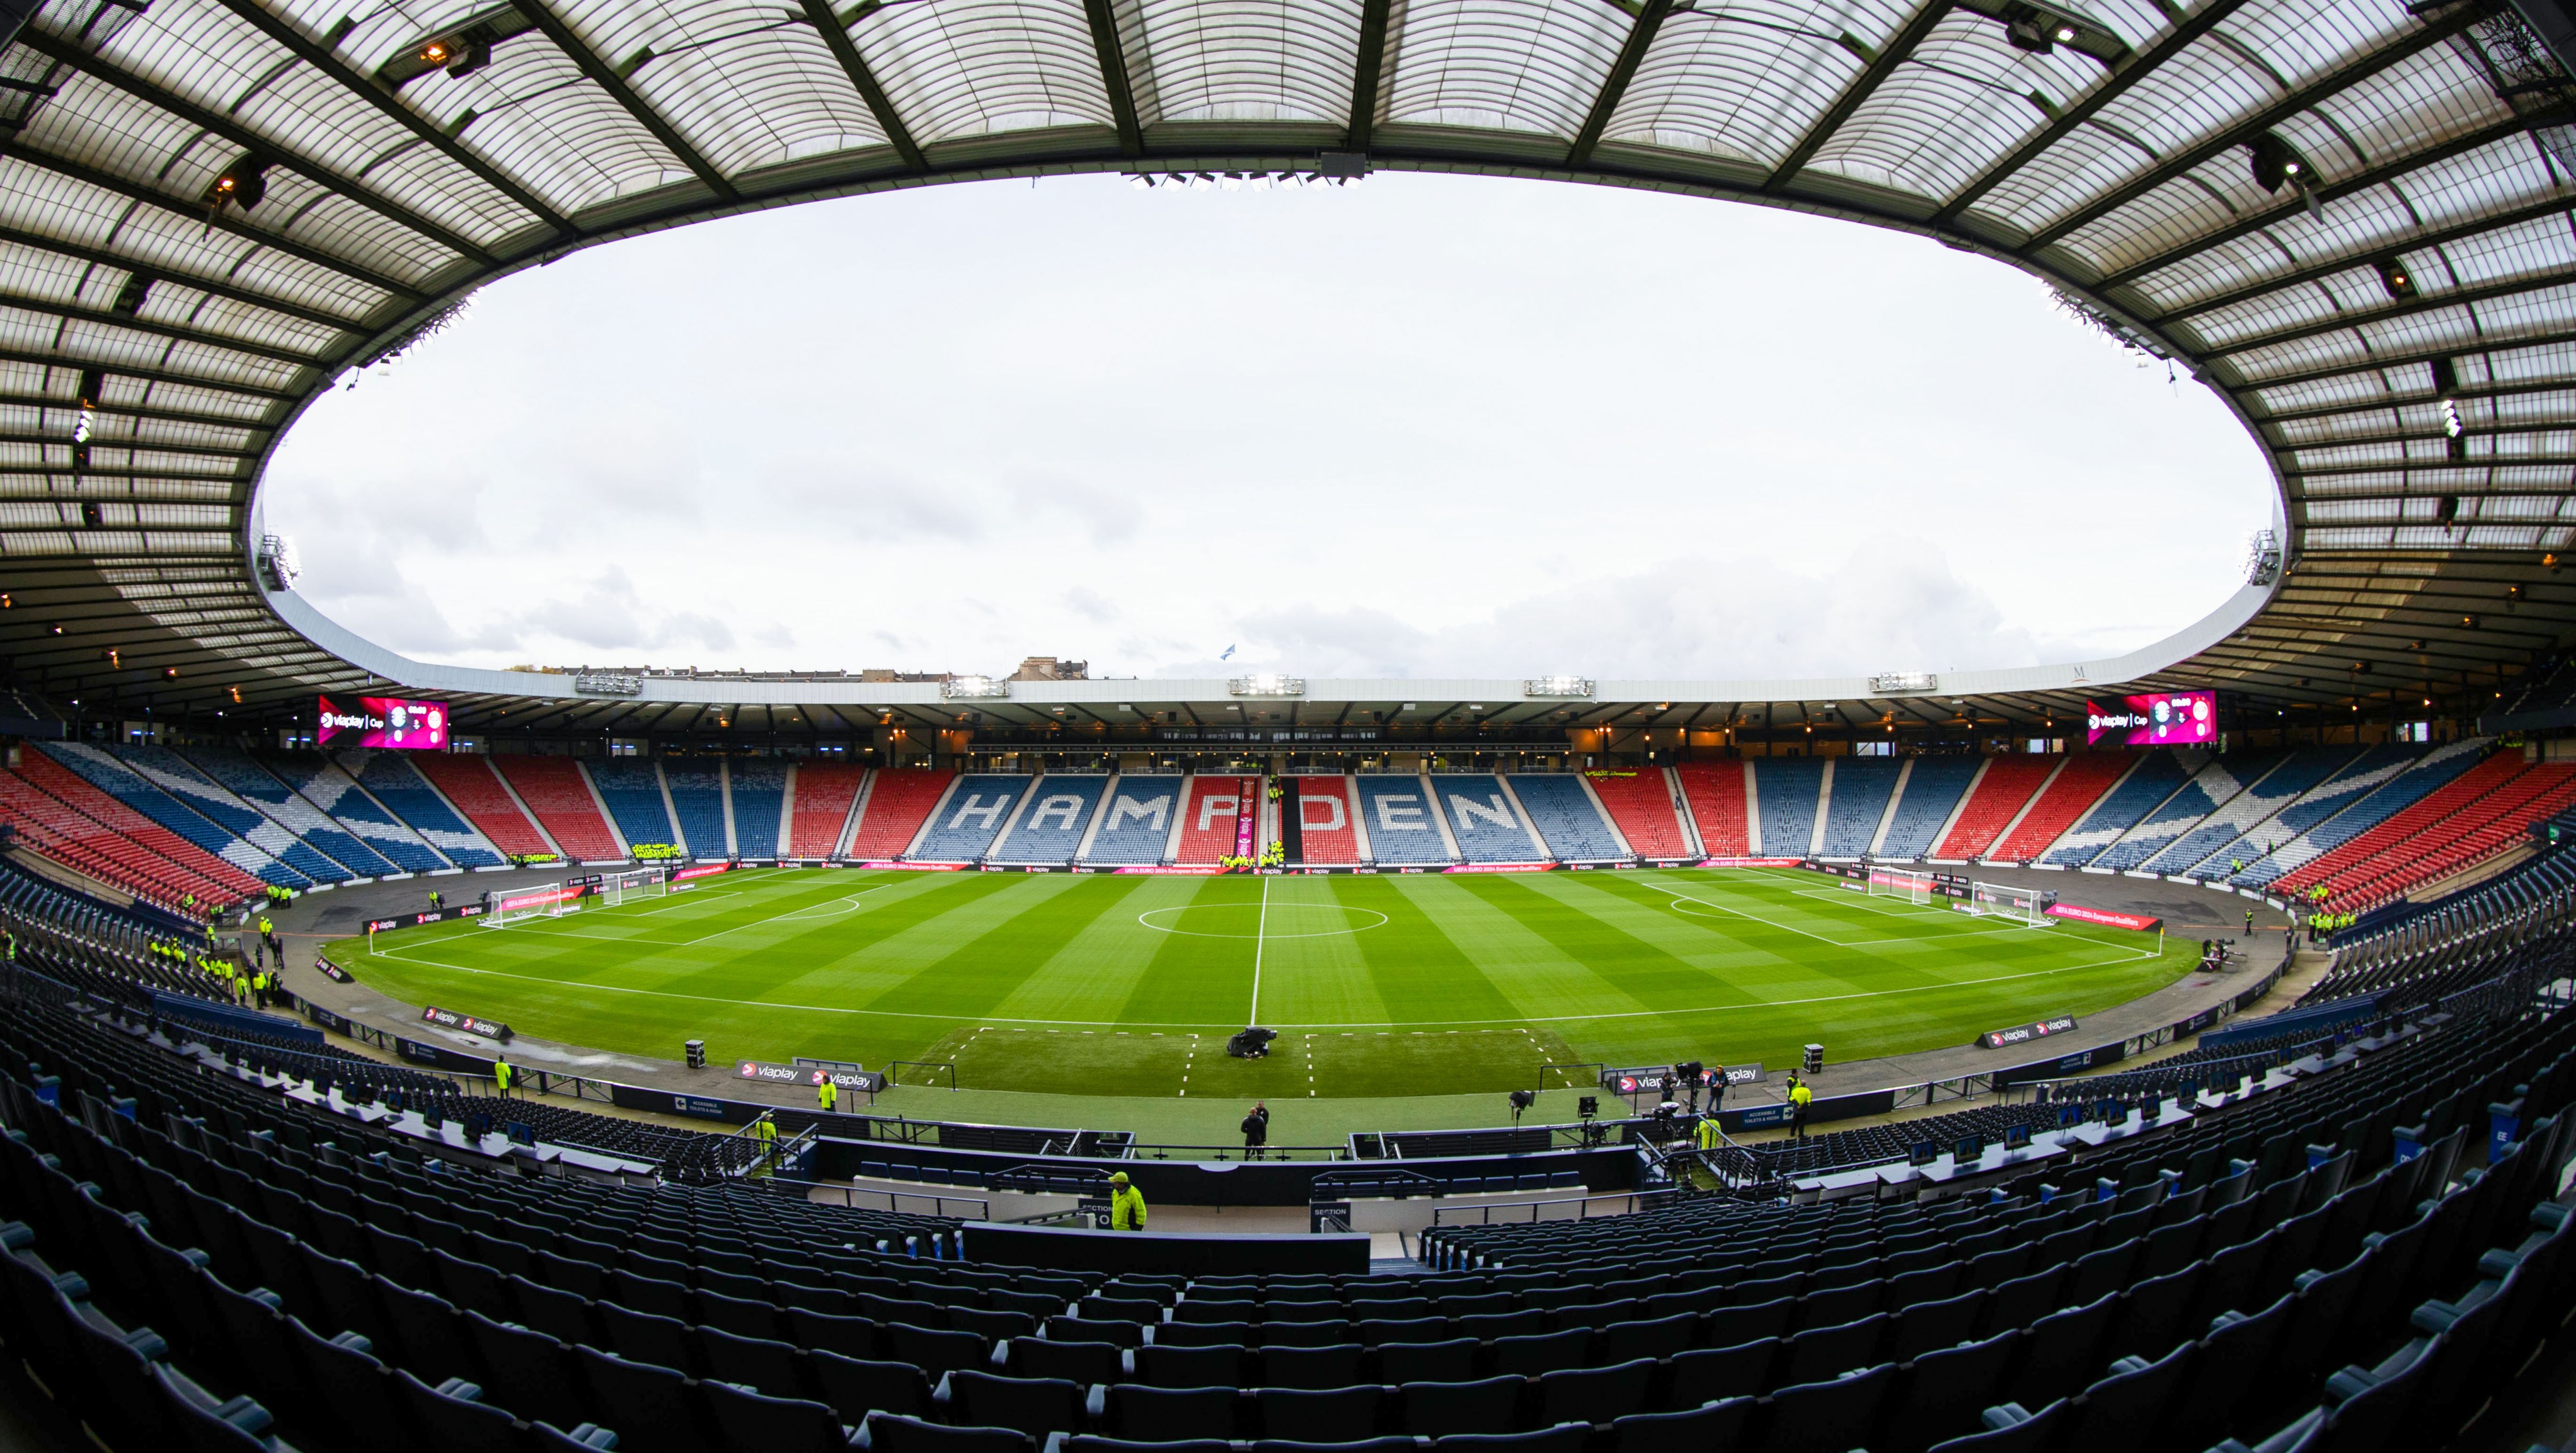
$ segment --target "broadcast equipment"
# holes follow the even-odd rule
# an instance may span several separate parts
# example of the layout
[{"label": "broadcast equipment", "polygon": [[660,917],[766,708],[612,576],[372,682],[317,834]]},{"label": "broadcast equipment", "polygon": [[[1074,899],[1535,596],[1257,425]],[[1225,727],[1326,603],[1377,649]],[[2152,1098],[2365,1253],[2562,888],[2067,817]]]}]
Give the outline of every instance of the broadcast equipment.
[{"label": "broadcast equipment", "polygon": [[1266,1058],[1269,1042],[1277,1037],[1276,1031],[1255,1026],[1236,1033],[1226,1042],[1226,1054],[1236,1058]]},{"label": "broadcast equipment", "polygon": [[1973,882],[1966,911],[1973,916],[1993,916],[2006,918],[2032,927],[2048,927],[2056,921],[2047,915],[2047,909],[2055,903],[2055,894],[2005,885]]},{"label": "broadcast equipment", "polygon": [[1515,1129],[1520,1122],[1523,1113],[1535,1103],[1535,1092],[1525,1089],[1515,1089],[1509,1093],[1508,1097]]},{"label": "broadcast equipment", "polygon": [[1577,1106],[1578,1118],[1588,1121],[1596,1117],[1599,1112],[1599,1100],[1597,1096],[1586,1095],[1578,1098]]}]

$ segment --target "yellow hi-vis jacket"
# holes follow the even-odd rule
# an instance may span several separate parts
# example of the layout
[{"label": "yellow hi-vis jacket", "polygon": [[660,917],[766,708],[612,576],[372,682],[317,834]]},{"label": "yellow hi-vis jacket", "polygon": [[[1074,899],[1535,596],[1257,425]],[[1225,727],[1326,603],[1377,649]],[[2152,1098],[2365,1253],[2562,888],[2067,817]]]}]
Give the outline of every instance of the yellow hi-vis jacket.
[{"label": "yellow hi-vis jacket", "polygon": [[1696,1145],[1703,1150],[1717,1148],[1720,1144],[1720,1129],[1717,1117],[1713,1114],[1702,1119],[1697,1126],[1696,1135]]},{"label": "yellow hi-vis jacket", "polygon": [[1111,1229],[1139,1231],[1145,1228],[1148,1213],[1144,1197],[1136,1187],[1130,1186],[1114,1189],[1111,1196]]}]

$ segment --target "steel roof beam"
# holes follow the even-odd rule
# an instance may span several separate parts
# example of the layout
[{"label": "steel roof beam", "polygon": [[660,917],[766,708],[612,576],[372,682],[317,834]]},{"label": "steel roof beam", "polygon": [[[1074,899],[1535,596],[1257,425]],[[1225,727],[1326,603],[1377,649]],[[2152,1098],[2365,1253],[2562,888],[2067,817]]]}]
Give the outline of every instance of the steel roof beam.
[{"label": "steel roof beam", "polygon": [[[2397,411],[2405,408],[2438,406],[2443,400],[2472,401],[2561,392],[2576,394],[2576,377],[2570,379],[2463,388],[2447,394],[2426,393],[2366,402],[2320,406],[2252,416],[2258,426]],[[2545,424],[2529,426],[2538,428],[2559,427]]]},{"label": "steel roof beam", "polygon": [[[2290,286],[2368,264],[2377,257],[2451,242],[2569,210],[2576,202],[2563,196],[2419,233],[2376,241],[2358,252],[2341,253],[2320,263],[2180,306],[2149,319],[2159,324],[2194,316]],[[2518,116],[2419,152],[2409,152],[2315,192],[2321,201],[2330,202],[2385,185],[2474,150],[2530,132],[2538,125],[2567,119],[2563,110],[2542,115]],[[2304,204],[2295,198],[2104,276],[2096,285],[2105,289],[2127,285],[2167,267],[2205,255],[2207,251],[2305,214]]]},{"label": "steel roof beam", "polygon": [[2049,124],[1977,176],[1931,218],[1937,224],[1949,224],[1985,194],[2092,120],[2104,107],[2126,94],[2131,86],[2187,49],[2238,8],[2243,0],[2210,0],[2085,94],[2070,101]]},{"label": "steel roof beam", "polygon": [[186,325],[161,322],[89,305],[37,300],[0,293],[0,307],[38,315],[71,319],[170,340],[226,350],[299,369],[322,368],[319,358],[241,340],[225,334]]},{"label": "steel roof beam", "polygon": [[2478,6],[2464,5],[2432,19],[2379,50],[2360,57],[2294,91],[2246,121],[2173,156],[2030,236],[2021,250],[2027,253],[2038,251],[2145,196],[2236,147],[2243,146],[2313,106],[2457,34],[2482,17]]},{"label": "steel roof beam", "polygon": [[490,252],[448,228],[350,178],[342,177],[276,139],[260,135],[229,117],[193,103],[172,90],[133,76],[109,60],[31,27],[18,32],[18,43],[248,152],[272,159],[322,188],[455,253],[487,265],[495,260]]},{"label": "steel roof beam", "polygon": [[1131,158],[1143,154],[1143,139],[1131,81],[1124,58],[1112,0],[1082,0],[1104,88],[1112,110],[1121,152]]},{"label": "steel roof beam", "polygon": [[[1673,0],[1645,0],[1586,117],[1567,153],[1564,166],[1577,170],[1587,163],[1660,28],[1673,9]],[[1935,5],[1946,5],[1949,0],[1935,0]]]},{"label": "steel roof beam", "polygon": [[[138,440],[94,438],[86,442],[92,450],[123,450],[136,453],[155,453],[194,458],[219,459],[236,466],[255,464],[257,456],[254,450],[230,450],[184,445],[152,443]],[[0,444],[20,444],[72,448],[75,442],[67,432],[59,435],[41,432],[0,431]],[[130,471],[103,469],[93,472],[118,477],[128,477]],[[155,501],[136,502],[162,504],[202,504],[210,501]],[[209,481],[220,480],[227,476],[206,476]],[[72,472],[67,464],[61,472]]]},{"label": "steel roof beam", "polygon": [[1952,0],[1930,0],[1868,61],[1860,75],[1845,88],[1762,183],[1763,192],[1777,193],[1789,184],[1813,157],[1951,12]]},{"label": "steel roof beam", "polygon": [[[2576,465],[2576,454],[2554,453],[2515,457],[2460,460],[2415,460],[2353,465],[2294,468],[2283,466],[2282,473],[2288,477],[2324,477],[2377,473],[2410,474],[2442,470],[2476,472],[2515,467],[2541,467],[2558,468]],[[2422,487],[2425,494],[2455,494],[2464,496],[2525,494],[2560,495],[2576,494],[2576,483],[2563,488],[2549,489],[2483,488],[2473,485]],[[2328,496],[2312,502],[2323,503],[2338,497]],[[2520,523],[2543,525],[2549,521],[2529,521]]]},{"label": "steel roof beam", "polygon": [[[0,362],[61,369],[76,374],[93,369],[101,370],[110,377],[136,379],[152,384],[230,393],[271,402],[290,402],[300,397],[287,391],[223,381],[206,377],[137,367],[115,361],[86,359],[15,349],[0,348]],[[270,425],[240,425],[240,427],[274,428]]]},{"label": "steel roof beam", "polygon": [[14,227],[0,226],[0,241],[129,273],[136,273],[317,326],[344,332],[364,331],[364,323],[286,302],[219,280],[161,270],[153,262],[66,240],[46,237]]},{"label": "steel roof beam", "polygon": [[740,193],[670,122],[645,102],[618,73],[599,58],[543,0],[514,0],[515,7],[535,24],[568,60],[654,137],[673,157],[727,204],[739,200]]},{"label": "steel roof beam", "polygon": [[2416,350],[2317,367],[2296,372],[2245,379],[2235,387],[2251,390],[2287,387],[2397,368],[2427,366],[2437,359],[2456,359],[2576,343],[2576,329],[2561,329],[2508,338],[2489,339],[2447,347]]},{"label": "steel roof beam", "polygon": [[78,182],[160,209],[182,222],[222,231],[363,284],[410,303],[422,302],[424,295],[412,286],[349,260],[248,224],[224,211],[202,211],[192,201],[32,147],[21,137],[0,140],[0,156],[21,161]]},{"label": "steel roof beam", "polygon": [[220,0],[227,10],[297,56],[353,96],[360,99],[557,232],[575,232],[568,219],[509,175],[487,162],[427,118],[412,110],[374,81],[350,68],[336,53],[310,38],[288,21],[253,0]]},{"label": "steel roof beam", "polygon": [[1365,152],[1371,143],[1393,0],[1363,0],[1359,40],[1345,142],[1352,151]]},{"label": "steel roof beam", "polygon": [[[102,418],[129,418],[234,430],[256,435],[273,432],[274,425],[185,410],[159,408],[138,404],[101,403],[92,406],[91,412]],[[77,414],[82,406],[79,400],[34,393],[0,390],[0,406],[22,406]]]},{"label": "steel roof beam", "polygon": [[2576,266],[2522,276],[2441,292],[2429,292],[2329,318],[2278,329],[2211,347],[2201,355],[2205,360],[2226,357],[2448,307],[2458,307],[2536,292],[2576,281]]},{"label": "steel roof beam", "polygon": [[[908,169],[918,172],[928,170],[928,162],[896,108],[833,10],[829,0],[799,0],[805,17],[820,33],[826,45]],[[237,4],[250,4],[255,0],[229,0]]]}]

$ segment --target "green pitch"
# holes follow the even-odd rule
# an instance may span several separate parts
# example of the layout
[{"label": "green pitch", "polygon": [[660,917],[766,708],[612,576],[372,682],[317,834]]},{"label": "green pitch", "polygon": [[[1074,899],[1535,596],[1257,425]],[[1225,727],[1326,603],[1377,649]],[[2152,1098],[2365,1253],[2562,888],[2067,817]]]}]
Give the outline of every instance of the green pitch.
[{"label": "green pitch", "polygon": [[[1976,1032],[2060,1013],[2085,1014],[2162,988],[2195,964],[2197,943],[2062,922],[2042,929],[1854,893],[1823,874],[1765,870],[1254,878],[762,870],[704,880],[693,890],[491,929],[467,920],[338,942],[328,952],[365,982],[401,999],[470,1011],[547,1040],[670,1059],[686,1038],[704,1038],[711,1057],[948,1063],[960,1087],[1074,1094],[1238,1099],[1466,1094],[1534,1085],[1544,1064],[1666,1064],[1682,1058],[1791,1065],[1807,1041],[1826,1043],[1836,1061],[1965,1044]],[[1268,1060],[1228,1060],[1223,1037],[1254,1021],[1282,1032]],[[905,1070],[906,1082],[946,1081],[946,1071]]]}]

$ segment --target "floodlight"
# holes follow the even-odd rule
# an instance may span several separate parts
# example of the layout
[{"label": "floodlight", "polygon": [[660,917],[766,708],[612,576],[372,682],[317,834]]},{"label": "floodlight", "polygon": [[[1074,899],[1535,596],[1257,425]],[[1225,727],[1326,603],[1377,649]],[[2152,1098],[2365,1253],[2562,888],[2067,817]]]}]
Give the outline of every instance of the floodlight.
[{"label": "floodlight", "polygon": [[2450,438],[2457,440],[2464,432],[2464,425],[2454,400],[2446,398],[2442,400],[2442,413],[2445,435]]},{"label": "floodlight", "polygon": [[2392,299],[2404,300],[2418,296],[2418,290],[2409,270],[2401,259],[2392,257],[2375,261],[2374,266],[2379,275],[2383,288]]},{"label": "floodlight", "polygon": [[205,200],[216,207],[234,203],[246,211],[253,209],[265,198],[266,173],[272,164],[253,153],[246,153],[213,180],[206,191]]},{"label": "floodlight", "polygon": [[2265,133],[2250,144],[2252,174],[2256,184],[2268,192],[2277,192],[2285,184],[2295,185],[2305,192],[2309,168],[2303,157],[2289,142],[2273,133]]}]

